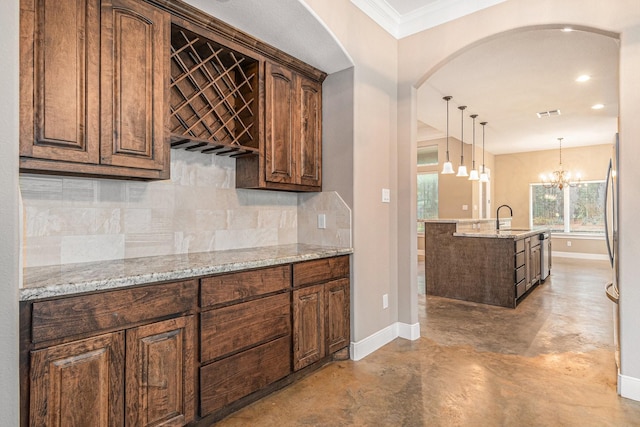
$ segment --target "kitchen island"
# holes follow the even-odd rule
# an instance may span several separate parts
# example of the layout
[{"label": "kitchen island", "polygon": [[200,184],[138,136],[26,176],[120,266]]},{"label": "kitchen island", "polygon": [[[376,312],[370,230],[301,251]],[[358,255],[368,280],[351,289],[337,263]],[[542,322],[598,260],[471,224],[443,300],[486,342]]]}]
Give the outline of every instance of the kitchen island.
[{"label": "kitchen island", "polygon": [[541,261],[540,242],[539,235],[548,229],[524,230],[510,228],[510,221],[506,220],[500,230],[496,230],[496,220],[492,220],[425,220],[425,277],[427,294],[505,307],[514,308],[540,283]]}]

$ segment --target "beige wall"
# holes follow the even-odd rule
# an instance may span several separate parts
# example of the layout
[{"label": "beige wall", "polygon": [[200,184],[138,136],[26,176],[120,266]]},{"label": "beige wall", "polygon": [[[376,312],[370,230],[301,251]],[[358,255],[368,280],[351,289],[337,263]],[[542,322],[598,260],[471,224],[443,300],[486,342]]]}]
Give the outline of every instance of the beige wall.
[{"label": "beige wall", "polygon": [[18,72],[18,27],[19,1],[0,1],[0,58],[0,74],[4,82],[0,87],[0,125],[2,129],[0,136],[0,188],[0,278],[0,359],[0,410],[3,425],[19,425],[18,358],[18,319],[19,255],[18,188]]},{"label": "beige wall", "polygon": [[[620,35],[620,150],[621,162],[619,170],[620,194],[620,208],[621,352],[623,382],[635,388],[635,392],[623,388],[623,395],[633,393],[640,400],[640,330],[636,327],[640,320],[640,286],[635,286],[640,276],[640,265],[636,262],[640,252],[640,242],[636,237],[640,232],[640,224],[637,220],[637,214],[640,210],[640,169],[635,166],[640,154],[640,122],[637,118],[640,112],[637,96],[640,91],[640,21],[640,9],[636,0],[617,0],[606,2],[586,2],[579,0],[542,0],[535,2],[524,0],[511,0],[403,39],[399,42],[398,112],[403,113],[415,109],[415,89],[441,65],[460,52],[487,38],[523,28],[549,25],[559,28],[565,24]],[[416,280],[410,277],[413,255],[400,260],[398,271],[401,313],[415,313],[406,306],[414,303],[411,296],[417,292]],[[398,114],[398,143],[400,147],[412,145],[415,140],[415,121],[411,115]],[[414,157],[398,156],[399,183],[408,182],[415,174]],[[415,222],[411,196],[398,200],[400,213],[398,228],[403,231],[406,222]],[[408,238],[399,230],[399,245],[415,250],[415,237]]]},{"label": "beige wall", "polygon": [[[398,217],[397,202],[401,192],[415,194],[415,178],[400,188],[397,182],[397,159],[399,155],[412,156],[415,164],[416,152],[414,143],[412,153],[399,154],[397,144],[397,41],[365,15],[349,1],[305,0],[340,42],[354,63],[352,89],[347,92],[353,94],[352,105],[347,100],[342,104],[332,102],[332,116],[353,117],[353,125],[345,128],[345,132],[353,131],[353,143],[345,147],[337,140],[324,139],[323,143],[327,150],[339,153],[341,149],[353,150],[353,162],[350,170],[337,171],[341,175],[352,174],[353,190],[353,238],[354,254],[352,258],[352,341],[358,342],[392,325],[398,319],[397,290],[398,241],[397,226]],[[384,187],[391,189],[391,203],[381,203],[381,191]],[[389,297],[389,308],[382,309],[382,297],[386,293]],[[415,246],[415,221],[413,227],[413,246]],[[333,132],[343,131],[341,126]],[[325,175],[332,172],[327,168]],[[334,96],[340,95],[334,90]]]},{"label": "beige wall", "polygon": [[[529,184],[541,182],[539,177],[541,173],[549,173],[558,168],[559,156],[559,150],[534,151],[495,156],[495,198],[496,206],[507,204],[513,208],[513,228],[525,228],[529,226]],[[612,154],[612,146],[614,135],[610,144],[573,148],[563,148],[563,168],[573,174],[580,172],[583,180],[602,180],[606,179],[607,166]]]}]

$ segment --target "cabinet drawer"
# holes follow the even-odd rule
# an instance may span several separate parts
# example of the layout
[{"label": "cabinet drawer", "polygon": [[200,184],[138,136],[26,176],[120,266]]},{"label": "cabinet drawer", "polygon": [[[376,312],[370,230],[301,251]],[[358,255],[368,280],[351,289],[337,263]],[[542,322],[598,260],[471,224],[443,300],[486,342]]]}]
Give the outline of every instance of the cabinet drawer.
[{"label": "cabinet drawer", "polygon": [[515,267],[517,268],[523,266],[525,263],[525,256],[524,252],[520,252],[515,255]]},{"label": "cabinet drawer", "polygon": [[336,278],[345,277],[349,275],[349,256],[340,256],[299,263],[293,265],[293,275],[294,287],[302,286],[315,283],[324,282]]},{"label": "cabinet drawer", "polygon": [[201,279],[201,307],[207,307],[269,293],[289,288],[291,285],[291,268],[289,264],[276,267],[209,277]]},{"label": "cabinet drawer", "polygon": [[201,313],[201,361],[204,363],[284,335],[290,337],[291,330],[290,301],[290,293],[285,293]]},{"label": "cabinet drawer", "polygon": [[524,265],[516,269],[515,274],[515,283],[518,283],[525,278],[525,267]]},{"label": "cabinet drawer", "polygon": [[213,412],[239,399],[265,387],[270,384],[286,376],[291,372],[290,363],[291,341],[289,337],[283,337],[278,339],[205,366],[200,369],[200,393],[201,417]]},{"label": "cabinet drawer", "polygon": [[514,244],[515,244],[515,251],[516,253],[523,252],[524,250],[525,244],[525,240],[523,239],[519,239],[521,240],[516,240]]},{"label": "cabinet drawer", "polygon": [[144,321],[189,311],[197,308],[197,281],[192,280],[181,282],[153,285],[129,289],[118,290],[33,303],[32,320],[32,339],[34,343],[89,333],[96,334],[103,331],[122,329]]},{"label": "cabinet drawer", "polygon": [[516,286],[516,298],[520,298],[526,291],[527,290],[525,280],[521,280]]}]

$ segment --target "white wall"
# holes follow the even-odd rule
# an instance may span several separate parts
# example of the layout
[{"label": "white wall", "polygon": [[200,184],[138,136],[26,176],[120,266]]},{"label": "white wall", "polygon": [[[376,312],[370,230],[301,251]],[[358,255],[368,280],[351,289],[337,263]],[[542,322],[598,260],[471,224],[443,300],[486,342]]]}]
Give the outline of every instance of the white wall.
[{"label": "white wall", "polygon": [[[617,0],[605,2],[586,2],[579,0],[542,0],[535,2],[527,0],[511,0],[401,40],[399,46],[399,111],[410,111],[416,102],[412,93],[436,68],[457,53],[485,39],[507,31],[516,31],[520,28],[553,25],[560,27],[567,24],[584,29],[588,28],[620,34],[621,43],[620,60],[620,135],[621,139],[620,192],[620,216],[621,346],[623,395],[640,400],[640,330],[637,326],[640,322],[640,288],[637,284],[640,268],[637,259],[640,254],[640,242],[636,237],[640,232],[640,224],[635,217],[640,209],[640,169],[634,166],[640,156],[640,121],[636,120],[640,112],[636,97],[640,90],[640,82],[637,77],[640,73],[640,10],[637,0]],[[401,147],[415,144],[415,121],[407,114],[398,116],[398,142]],[[403,229],[405,219],[411,220],[414,202],[411,194],[399,200],[400,219],[399,229]],[[412,170],[411,177],[415,176],[415,157],[399,156],[398,170]],[[399,277],[406,277],[416,257],[412,255],[399,261]],[[401,247],[415,248],[415,236],[407,239],[404,233],[399,232]],[[400,293],[415,293],[416,284],[399,287]],[[409,181],[402,179],[398,185],[411,185]]]},{"label": "white wall", "polygon": [[19,9],[17,0],[0,2],[0,61],[0,74],[2,81],[0,88],[0,142],[0,223],[0,380],[0,417],[2,425],[13,426],[19,425],[18,345],[18,322],[19,254],[18,191],[18,76],[18,50],[19,36],[18,23]]}]

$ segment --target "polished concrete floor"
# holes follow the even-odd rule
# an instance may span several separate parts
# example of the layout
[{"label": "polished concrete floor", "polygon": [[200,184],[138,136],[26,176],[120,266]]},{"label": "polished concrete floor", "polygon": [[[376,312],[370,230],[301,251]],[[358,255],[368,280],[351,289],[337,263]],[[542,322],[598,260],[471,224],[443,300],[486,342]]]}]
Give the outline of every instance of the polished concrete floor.
[{"label": "polished concrete floor", "polygon": [[613,343],[612,304],[604,295],[604,285],[610,275],[607,262],[555,259],[552,277],[533,291],[515,310],[420,295],[421,338],[415,341],[397,339],[359,362],[345,361],[332,363],[300,381],[229,416],[217,425],[224,426],[640,426],[640,402],[620,398],[616,393],[616,369]]}]

